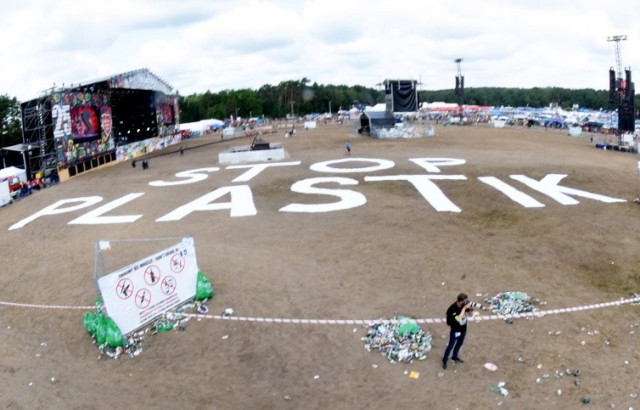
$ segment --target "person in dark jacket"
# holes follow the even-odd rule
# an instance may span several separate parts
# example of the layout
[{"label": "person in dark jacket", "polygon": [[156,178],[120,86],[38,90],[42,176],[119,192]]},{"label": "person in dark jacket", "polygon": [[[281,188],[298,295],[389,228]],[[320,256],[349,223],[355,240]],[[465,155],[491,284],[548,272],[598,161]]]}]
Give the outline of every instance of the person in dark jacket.
[{"label": "person in dark jacket", "polygon": [[452,361],[459,363],[465,362],[460,358],[459,353],[465,339],[467,327],[467,319],[466,314],[471,310],[468,297],[465,293],[461,293],[457,296],[457,300],[447,309],[446,316],[446,322],[450,329],[450,335],[449,342],[445,350],[442,360],[442,367],[446,369],[450,354],[453,350]]}]

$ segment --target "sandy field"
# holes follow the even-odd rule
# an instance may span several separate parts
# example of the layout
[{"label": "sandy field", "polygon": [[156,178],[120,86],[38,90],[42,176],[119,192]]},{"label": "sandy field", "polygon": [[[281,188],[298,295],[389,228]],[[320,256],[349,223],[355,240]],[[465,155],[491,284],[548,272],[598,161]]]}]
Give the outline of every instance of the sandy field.
[{"label": "sandy field", "polygon": [[[541,129],[438,126],[436,137],[386,140],[355,136],[348,125],[322,125],[285,139],[283,132],[264,137],[270,142],[282,142],[293,165],[268,168],[247,181],[233,182],[248,170],[218,164],[219,152],[251,140],[221,141],[218,134],[185,141],[183,157],[175,146],[150,157],[150,169],[132,168],[129,160],[86,173],[0,209],[0,247],[3,251],[0,295],[0,409],[71,409],[146,408],[169,409],[441,409],[640,408],[640,306],[631,304],[545,315],[531,320],[483,320],[470,323],[462,355],[466,362],[442,369],[440,363],[449,329],[443,323],[425,323],[421,327],[433,335],[433,348],[426,360],[393,364],[379,354],[364,349],[365,326],[349,324],[311,324],[191,319],[184,330],[148,335],[138,357],[102,358],[83,326],[83,316],[97,295],[94,273],[96,241],[193,236],[199,267],[212,282],[217,294],[207,304],[212,315],[232,307],[235,317],[307,319],[379,319],[403,315],[420,319],[441,318],[458,293],[465,292],[479,302],[500,292],[522,291],[547,303],[540,310],[564,309],[629,298],[640,291],[640,206],[632,201],[640,190],[636,154],[595,149],[586,135],[579,138]],[[192,212],[176,222],[156,220],[214,190],[239,185],[249,186],[257,214],[232,218],[229,209]],[[312,213],[279,211],[290,204],[328,204],[340,201],[336,196],[292,192],[294,183],[317,177],[350,178],[350,186],[327,180],[316,187],[358,192],[367,202],[349,209]],[[86,225],[68,223],[102,205],[132,193],[144,194],[106,213],[111,216],[143,215],[133,223]],[[17,229],[11,227],[61,199],[100,196],[103,202],[77,211],[39,217]],[[220,168],[198,183],[173,186],[149,186],[150,181],[177,180],[176,173],[206,167]],[[527,208],[479,178],[494,177],[540,204]],[[538,180],[554,174],[567,175],[556,184],[575,191],[542,193],[521,181]],[[345,140],[353,141],[352,162],[334,164],[345,172],[331,173],[311,170],[315,163],[345,159]],[[435,175],[425,196],[409,181],[377,180],[373,177]],[[432,172],[409,160],[419,158],[444,158],[465,160]],[[367,170],[373,159],[393,162],[391,169]],[[611,203],[585,196],[585,192],[625,200]],[[504,397],[490,390],[501,381],[509,393]],[[444,204],[455,205],[459,212],[435,209]],[[580,376],[563,375],[566,369],[579,370]],[[41,307],[12,306],[6,303],[37,304]],[[483,366],[489,362],[498,366],[492,373]],[[229,202],[229,194],[215,202]],[[574,203],[561,203],[568,196]]]}]

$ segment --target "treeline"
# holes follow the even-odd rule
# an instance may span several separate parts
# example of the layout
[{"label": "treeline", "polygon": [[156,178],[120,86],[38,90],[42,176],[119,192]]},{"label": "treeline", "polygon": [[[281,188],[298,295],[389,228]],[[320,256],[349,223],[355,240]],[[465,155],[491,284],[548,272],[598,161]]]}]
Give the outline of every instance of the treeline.
[{"label": "treeline", "polygon": [[[181,122],[192,122],[210,118],[224,119],[233,116],[239,116],[243,118],[265,116],[275,118],[282,118],[289,114],[300,115],[311,113],[337,112],[340,108],[348,110],[353,106],[373,105],[384,101],[384,90],[359,86],[309,84],[309,80],[304,78],[297,81],[286,81],[276,85],[264,85],[258,89],[225,90],[217,93],[208,92],[180,97]],[[520,88],[479,87],[465,89],[464,103],[468,104],[492,106],[533,107],[544,107],[554,102],[565,109],[571,109],[575,103],[581,108],[598,109],[614,109],[608,104],[608,90],[578,89],[570,89],[554,87],[524,89]],[[425,89],[419,92],[419,102],[443,102],[456,103],[457,99],[453,89],[431,91]],[[640,107],[639,103],[640,99],[636,95],[636,107]]]},{"label": "treeline", "polygon": [[[223,119],[233,115],[245,118],[263,116],[274,118],[283,118],[289,114],[300,115],[311,113],[337,112],[339,108],[348,110],[353,106],[364,106],[384,102],[384,93],[383,89],[360,86],[310,84],[310,80],[303,78],[299,80],[284,81],[276,85],[264,85],[258,89],[225,90],[215,93],[208,91],[202,94],[195,94],[179,97],[180,121],[184,123],[212,118]],[[608,90],[578,89],[570,89],[554,87],[524,89],[520,88],[479,87],[465,89],[464,103],[469,104],[495,106],[518,106],[544,107],[554,102],[565,109],[570,109],[575,103],[582,108],[597,109],[614,109],[608,104]],[[22,136],[20,120],[20,101],[7,95],[0,95],[0,148],[22,142]],[[423,90],[419,92],[419,102],[458,102],[452,88],[444,90]],[[635,107],[640,109],[640,97],[636,95]]]}]

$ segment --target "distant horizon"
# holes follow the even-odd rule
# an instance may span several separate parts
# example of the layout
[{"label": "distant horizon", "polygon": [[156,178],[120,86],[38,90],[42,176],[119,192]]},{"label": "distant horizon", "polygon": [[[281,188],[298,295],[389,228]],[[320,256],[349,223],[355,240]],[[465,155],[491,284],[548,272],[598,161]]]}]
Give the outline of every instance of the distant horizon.
[{"label": "distant horizon", "polygon": [[[312,82],[373,88],[386,78],[411,78],[421,82],[421,90],[434,91],[452,89],[458,68],[465,77],[467,89],[491,87],[528,89],[554,87],[575,90],[607,90],[609,68],[640,67],[640,26],[634,16],[640,16],[640,1],[618,0],[616,7],[594,0],[573,1],[505,2],[496,0],[447,2],[415,2],[407,0],[371,0],[365,3],[330,0],[237,0],[233,2],[142,0],[133,3],[114,0],[87,24],[87,11],[69,0],[58,1],[26,0],[3,4],[4,23],[0,29],[7,58],[0,79],[0,93],[25,101],[37,97],[55,84],[80,82],[147,67],[183,95],[229,90],[256,89],[265,84],[278,84],[289,79],[301,79],[303,72]],[[608,41],[621,34],[626,40]]]}]

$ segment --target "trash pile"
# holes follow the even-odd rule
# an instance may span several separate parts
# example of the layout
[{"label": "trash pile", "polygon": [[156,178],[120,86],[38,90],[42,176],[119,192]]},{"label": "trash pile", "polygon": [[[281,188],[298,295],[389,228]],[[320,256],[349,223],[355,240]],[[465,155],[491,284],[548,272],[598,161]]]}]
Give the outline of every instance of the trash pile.
[{"label": "trash pile", "polygon": [[375,349],[388,359],[392,363],[399,361],[408,363],[415,359],[422,360],[426,359],[427,353],[432,349],[432,334],[423,331],[414,319],[408,317],[398,316],[390,320],[381,319],[378,321],[368,324],[368,329],[367,336],[362,338],[365,343],[365,348],[369,351]]},{"label": "trash pile", "polygon": [[91,336],[94,344],[98,345],[101,356],[106,356],[117,360],[121,355],[126,354],[132,359],[142,353],[143,349],[142,345],[147,333],[155,334],[172,330],[183,331],[187,329],[185,323],[191,318],[183,314],[188,310],[195,309],[199,313],[206,313],[208,309],[205,303],[216,294],[210,282],[202,272],[198,272],[196,290],[195,301],[183,304],[165,313],[145,328],[124,336],[113,319],[106,315],[104,311],[104,304],[99,296],[95,303],[96,308],[95,312],[86,312],[84,318],[84,326]]},{"label": "trash pile", "polygon": [[502,315],[519,314],[536,311],[534,304],[542,304],[538,299],[530,297],[527,293],[516,291],[514,292],[505,292],[499,293],[492,298],[484,300],[491,305],[489,307],[495,314]]},{"label": "trash pile", "polygon": [[397,128],[399,127],[389,128],[376,128],[371,132],[374,137],[381,139],[400,139],[417,138],[435,136],[435,128],[432,126],[426,128],[418,126],[406,126],[408,127]]}]

